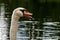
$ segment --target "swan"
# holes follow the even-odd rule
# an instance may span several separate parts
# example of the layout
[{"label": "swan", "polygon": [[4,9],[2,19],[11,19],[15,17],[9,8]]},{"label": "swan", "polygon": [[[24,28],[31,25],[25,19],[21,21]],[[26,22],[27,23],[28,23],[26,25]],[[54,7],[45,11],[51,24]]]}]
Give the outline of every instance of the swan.
[{"label": "swan", "polygon": [[22,7],[19,7],[15,9],[14,8],[13,13],[11,17],[11,21],[10,32],[10,40],[16,40],[16,34],[18,27],[17,28],[18,25],[17,24],[19,20],[19,18],[23,17],[23,16],[29,19],[30,19],[32,15],[33,14],[27,11],[26,10],[26,9]]}]

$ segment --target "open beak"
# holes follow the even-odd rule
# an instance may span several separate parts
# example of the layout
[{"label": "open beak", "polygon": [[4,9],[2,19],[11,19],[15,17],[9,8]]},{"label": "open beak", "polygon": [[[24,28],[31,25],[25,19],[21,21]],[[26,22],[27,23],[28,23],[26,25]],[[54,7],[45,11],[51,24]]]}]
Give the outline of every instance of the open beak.
[{"label": "open beak", "polygon": [[24,16],[28,18],[29,20],[32,16],[32,13],[28,12],[29,11],[24,11]]}]

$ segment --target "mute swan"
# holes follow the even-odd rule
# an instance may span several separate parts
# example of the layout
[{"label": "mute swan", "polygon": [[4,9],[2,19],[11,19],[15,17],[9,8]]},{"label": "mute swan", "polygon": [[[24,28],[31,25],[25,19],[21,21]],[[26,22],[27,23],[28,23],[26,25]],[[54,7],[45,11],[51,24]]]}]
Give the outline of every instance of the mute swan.
[{"label": "mute swan", "polygon": [[15,9],[14,9],[11,20],[10,33],[10,40],[16,40],[16,34],[17,30],[18,26],[17,28],[18,25],[17,25],[19,18],[24,16],[28,18],[29,20],[31,18],[32,14],[33,13],[27,12],[25,8],[20,7]]}]

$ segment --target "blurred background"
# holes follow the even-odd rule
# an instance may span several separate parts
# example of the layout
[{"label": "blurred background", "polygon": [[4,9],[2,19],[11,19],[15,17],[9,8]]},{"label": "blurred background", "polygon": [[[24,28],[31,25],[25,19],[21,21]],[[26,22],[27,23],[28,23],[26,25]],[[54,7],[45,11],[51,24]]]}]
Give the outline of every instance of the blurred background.
[{"label": "blurred background", "polygon": [[[23,18],[21,18],[21,22],[19,21],[19,23],[18,23],[19,27],[18,28],[19,30],[18,30],[18,32],[17,32],[17,40],[60,40],[59,38],[60,37],[60,0],[0,0],[0,40],[9,40],[9,29],[10,29],[11,14],[12,15],[12,12],[14,9],[18,7],[23,7],[26,8],[27,10],[33,13],[34,21],[31,22],[31,21],[29,21]],[[22,38],[23,36],[25,36],[25,38]],[[21,25],[22,25],[22,28],[21,28]],[[22,30],[22,28],[23,28],[24,30]],[[33,34],[33,31],[35,34]],[[18,36],[18,33],[20,36]],[[28,30],[30,28],[30,30]],[[20,31],[21,29],[22,31]],[[21,32],[23,33],[21,34]],[[26,34],[28,34],[27,36]],[[20,37],[19,39],[18,37]],[[34,22],[35,22],[35,25]],[[27,29],[24,29],[27,28]],[[29,33],[29,32],[31,32]],[[23,21],[23,22],[22,21]],[[27,21],[28,21],[28,22]],[[22,23],[22,24],[21,23]],[[37,23],[38,23],[38,24]],[[20,24],[21,24],[21,25]],[[24,27],[23,27],[24,26]],[[27,26],[28,26],[28,27]],[[34,27],[34,28],[33,27]],[[19,29],[20,28],[20,29]],[[33,29],[32,29],[33,28]],[[32,30],[31,29],[32,29]],[[25,31],[24,30],[25,30]],[[31,35],[32,34],[32,35]],[[21,37],[20,36],[21,36]],[[31,37],[32,37],[32,38]]]}]

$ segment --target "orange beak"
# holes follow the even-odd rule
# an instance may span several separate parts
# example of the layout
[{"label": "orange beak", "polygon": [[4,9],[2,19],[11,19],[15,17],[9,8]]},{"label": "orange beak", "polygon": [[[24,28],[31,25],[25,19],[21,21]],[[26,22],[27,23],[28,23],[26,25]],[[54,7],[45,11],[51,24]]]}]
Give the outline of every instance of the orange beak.
[{"label": "orange beak", "polygon": [[28,12],[29,11],[24,11],[24,16],[28,18],[31,18],[32,17],[32,13]]},{"label": "orange beak", "polygon": [[24,15],[31,15],[32,17],[32,13],[28,12],[29,11],[24,11]]}]

